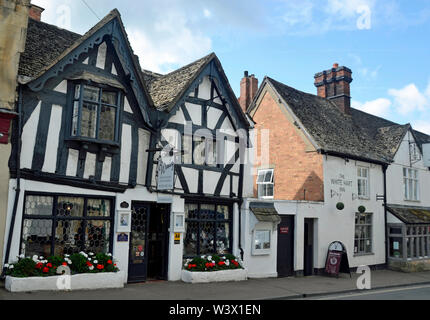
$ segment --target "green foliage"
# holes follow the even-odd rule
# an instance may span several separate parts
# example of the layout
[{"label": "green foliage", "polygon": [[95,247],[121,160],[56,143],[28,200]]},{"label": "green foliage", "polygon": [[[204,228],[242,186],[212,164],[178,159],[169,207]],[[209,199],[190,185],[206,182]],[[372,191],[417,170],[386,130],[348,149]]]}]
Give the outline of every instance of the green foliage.
[{"label": "green foliage", "polygon": [[103,253],[93,254],[87,254],[82,252],[80,253],[72,254],[71,256],[65,255],[64,257],[56,256],[49,257],[45,260],[39,260],[37,256],[30,258],[19,258],[18,262],[9,265],[5,265],[7,275],[15,277],[44,277],[57,275],[56,271],[58,267],[64,265],[69,267],[72,274],[87,273],[112,272],[119,272],[112,255]]}]

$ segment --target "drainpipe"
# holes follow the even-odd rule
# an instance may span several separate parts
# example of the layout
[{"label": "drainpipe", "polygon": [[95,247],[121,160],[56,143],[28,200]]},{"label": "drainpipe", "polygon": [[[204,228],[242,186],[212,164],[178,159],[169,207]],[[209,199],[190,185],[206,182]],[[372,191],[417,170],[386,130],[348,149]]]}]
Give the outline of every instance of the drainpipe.
[{"label": "drainpipe", "polygon": [[[23,86],[19,85],[18,116],[18,136],[16,150],[17,150],[16,163],[16,186],[14,203],[8,236],[7,245],[5,256],[5,261],[4,259],[5,264],[9,263],[9,259],[12,240],[18,204],[19,199],[21,190],[20,187],[20,158],[21,146],[22,124],[22,87]],[[1,277],[4,277],[5,271],[4,267],[2,272]]]},{"label": "drainpipe", "polygon": [[387,194],[386,196],[387,188],[387,165],[383,165],[383,177],[384,183],[383,181],[384,193],[384,198],[383,202],[384,210],[384,216],[385,234],[385,262],[386,268],[388,265],[388,233],[387,214]]}]

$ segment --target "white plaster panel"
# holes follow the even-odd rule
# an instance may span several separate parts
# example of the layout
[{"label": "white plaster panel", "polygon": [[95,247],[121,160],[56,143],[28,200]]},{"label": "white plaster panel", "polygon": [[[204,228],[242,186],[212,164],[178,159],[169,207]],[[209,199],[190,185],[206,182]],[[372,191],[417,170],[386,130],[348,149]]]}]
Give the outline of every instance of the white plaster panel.
[{"label": "white plaster panel", "polygon": [[110,181],[111,173],[112,157],[110,157],[106,156],[103,165],[101,179],[103,181]]},{"label": "white plaster panel", "polygon": [[54,89],[54,91],[62,93],[67,94],[67,80],[64,80],[60,82],[61,83],[57,85]]},{"label": "white plaster panel", "polygon": [[198,98],[202,99],[207,100],[211,98],[211,82],[209,78],[208,76],[204,77],[202,82],[199,86],[198,94]]},{"label": "white plaster panel", "polygon": [[88,152],[86,156],[84,172],[84,179],[88,179],[90,176],[94,176],[95,175],[96,159],[96,154]]},{"label": "white plaster panel", "polygon": [[186,123],[186,121],[183,112],[181,108],[178,108],[177,112],[169,119],[169,122],[174,123],[185,125]]},{"label": "white plaster panel", "polygon": [[215,189],[218,183],[221,173],[207,170],[203,170],[203,191],[205,194],[209,194],[213,195],[215,193]]},{"label": "white plaster panel", "polygon": [[121,151],[121,159],[120,176],[119,181],[122,183],[128,183],[129,181],[130,164],[131,152],[131,143],[132,139],[131,126],[126,124],[123,124],[122,134]]},{"label": "white plaster panel", "polygon": [[31,169],[32,165],[33,155],[35,144],[36,137],[37,133],[37,129],[39,121],[41,105],[41,100],[23,127],[22,135],[21,158],[21,168],[26,168]]},{"label": "white plaster panel", "polygon": [[223,113],[222,111],[216,108],[210,107],[208,110],[207,123],[207,127],[211,129],[215,129],[217,123],[219,119]]},{"label": "white plaster panel", "polygon": [[69,149],[68,160],[67,159],[66,175],[69,176],[76,176],[78,163],[79,157],[79,151],[74,149]]},{"label": "white plaster panel", "polygon": [[98,50],[96,65],[97,68],[103,69],[105,68],[105,64],[107,51],[107,45],[104,41],[103,43],[99,45]]},{"label": "white plaster panel", "polygon": [[133,112],[130,105],[128,100],[127,97],[125,97],[124,102],[124,111],[131,113],[133,113]]},{"label": "white plaster panel", "polygon": [[148,155],[149,154],[145,151],[149,148],[149,144],[150,134],[146,131],[144,130],[139,128],[138,131],[139,144],[138,147],[138,153],[137,176],[137,183],[140,184],[145,184],[147,167]]},{"label": "white plaster panel", "polygon": [[198,189],[198,170],[193,169],[184,167],[182,167],[182,168],[190,193],[197,193]]},{"label": "white plaster panel", "polygon": [[202,113],[201,106],[196,104],[190,103],[186,102],[188,103],[185,103],[185,106],[190,116],[193,123],[193,124],[198,125],[202,125]]},{"label": "white plaster panel", "polygon": [[43,167],[41,171],[46,172],[55,173],[56,169],[57,157],[59,141],[59,134],[61,129],[62,119],[62,107],[57,105],[53,105],[52,108],[48,131],[46,149]]}]

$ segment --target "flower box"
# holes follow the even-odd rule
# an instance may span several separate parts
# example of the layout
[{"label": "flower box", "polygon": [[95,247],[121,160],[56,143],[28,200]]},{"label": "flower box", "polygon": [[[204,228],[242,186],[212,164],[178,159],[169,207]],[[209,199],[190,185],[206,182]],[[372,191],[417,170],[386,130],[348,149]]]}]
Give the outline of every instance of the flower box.
[{"label": "flower box", "polygon": [[102,289],[123,288],[125,279],[123,272],[118,272],[86,273],[67,276],[33,277],[20,278],[9,276],[6,277],[5,286],[6,290],[13,292],[24,292],[47,291],[83,290]]},{"label": "flower box", "polygon": [[244,269],[236,269],[232,270],[224,270],[207,272],[203,271],[203,272],[194,271],[182,270],[182,274],[181,278],[183,282],[190,283],[204,283],[217,282],[238,281],[242,281],[247,280],[247,271]]}]

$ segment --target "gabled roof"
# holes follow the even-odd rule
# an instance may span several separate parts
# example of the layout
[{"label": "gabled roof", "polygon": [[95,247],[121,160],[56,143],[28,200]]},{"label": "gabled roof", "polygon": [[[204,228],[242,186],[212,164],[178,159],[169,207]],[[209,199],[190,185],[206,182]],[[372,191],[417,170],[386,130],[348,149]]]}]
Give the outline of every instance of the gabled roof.
[{"label": "gabled roof", "polygon": [[212,53],[181,68],[169,73],[165,75],[162,75],[145,70],[142,71],[143,75],[147,82],[148,89],[155,106],[158,110],[165,111],[165,110],[170,111],[174,106],[176,101],[184,92],[192,82],[199,74],[202,69],[216,56]]},{"label": "gabled roof", "polygon": [[67,49],[81,37],[79,34],[39,21],[29,18],[25,48],[24,52],[20,56],[18,75],[32,78],[50,65]]},{"label": "gabled roof", "polygon": [[265,82],[268,83],[279,95],[285,102],[322,152],[349,156],[380,163],[387,163],[392,162],[406,132],[410,129],[419,143],[430,142],[430,136],[413,130],[409,124],[401,125],[379,117],[374,116],[351,107],[351,115],[346,115],[330,100],[311,94],[303,92],[288,86],[269,77],[266,77],[256,97],[247,112],[255,111],[257,99]]}]

